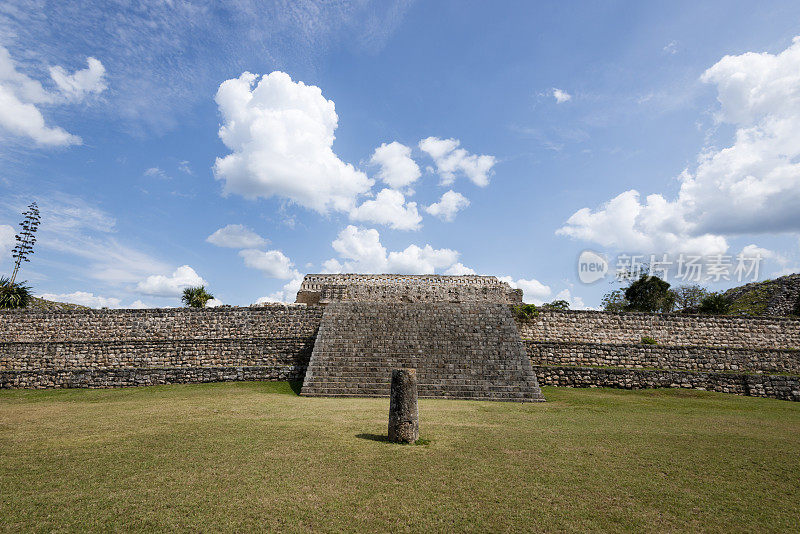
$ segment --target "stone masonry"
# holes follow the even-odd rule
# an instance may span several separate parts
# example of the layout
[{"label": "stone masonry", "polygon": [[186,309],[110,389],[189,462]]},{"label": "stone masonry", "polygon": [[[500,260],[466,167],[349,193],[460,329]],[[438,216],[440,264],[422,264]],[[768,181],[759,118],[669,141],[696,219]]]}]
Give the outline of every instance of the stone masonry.
[{"label": "stone masonry", "polygon": [[413,368],[417,370],[419,396],[449,398],[518,401],[544,401],[509,308],[506,304],[475,303],[463,304],[450,303],[424,304],[337,302],[326,307],[301,393],[310,396],[389,396],[392,368]]},{"label": "stone masonry", "polygon": [[348,274],[310,274],[305,276],[295,302],[310,304],[325,304],[342,301],[365,302],[409,303],[428,302],[487,302],[517,304],[522,303],[522,291],[512,289],[507,283],[499,281],[496,277],[471,275],[457,276],[435,275],[370,275]]}]

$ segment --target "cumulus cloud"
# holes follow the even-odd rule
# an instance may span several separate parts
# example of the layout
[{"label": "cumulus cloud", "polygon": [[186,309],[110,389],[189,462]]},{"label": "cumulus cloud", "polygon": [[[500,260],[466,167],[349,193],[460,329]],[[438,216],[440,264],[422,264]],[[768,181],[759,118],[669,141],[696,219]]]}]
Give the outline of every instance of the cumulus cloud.
[{"label": "cumulus cloud", "polygon": [[230,224],[217,230],[206,238],[207,242],[219,247],[245,249],[250,249],[265,246],[268,242],[267,240],[246,226],[239,224]]},{"label": "cumulus cloud", "polygon": [[466,266],[461,263],[456,263],[443,272],[447,275],[474,275],[477,273],[473,269]]},{"label": "cumulus cloud", "polygon": [[297,273],[297,276],[285,284],[281,290],[256,300],[256,304],[269,303],[293,303],[296,299],[296,295],[299,290],[303,280],[303,276]]},{"label": "cumulus cloud", "polygon": [[118,308],[121,302],[119,298],[97,296],[89,292],[77,291],[69,294],[60,294],[46,293],[38,295],[39,298],[51,301],[76,304],[93,308]]},{"label": "cumulus cloud", "polygon": [[569,101],[572,99],[572,95],[565,91],[557,88],[552,88],[552,94],[558,105]]},{"label": "cumulus cloud", "polygon": [[373,183],[365,174],[339,159],[332,148],[338,121],[333,101],[325,99],[319,87],[293,81],[289,75],[278,70],[262,77],[246,72],[237,78],[221,83],[215,99],[222,117],[219,137],[232,154],[216,159],[214,167],[215,178],[224,182],[224,192],[240,194],[248,198],[280,196],[321,213],[331,210],[349,211],[354,208],[358,196],[369,191]]},{"label": "cumulus cloud", "polygon": [[339,233],[338,238],[331,243],[338,256],[323,263],[324,272],[427,274],[440,272],[453,267],[458,262],[459,252],[449,249],[435,249],[428,244],[421,247],[413,244],[401,251],[388,251],[381,243],[379,231],[373,229],[367,229],[349,225]]},{"label": "cumulus cloud", "polygon": [[585,208],[575,213],[558,232],[562,234],[628,250],[689,251],[713,254],[727,251],[726,236],[800,231],[800,127],[800,36],[787,49],[778,54],[752,53],[724,57],[701,76],[703,82],[715,85],[720,106],[716,120],[736,126],[733,143],[726,148],[701,151],[695,170],[686,170],[679,176],[680,188],[676,197],[670,200],[659,194],[648,195],[643,203],[635,190],[622,193],[595,211]]},{"label": "cumulus cloud", "polygon": [[510,276],[497,277],[501,281],[508,283],[514,289],[523,289],[523,299],[525,302],[532,303],[539,305],[543,303],[546,298],[550,296],[552,292],[551,288],[535,279],[519,279],[515,280]]},{"label": "cumulus cloud", "polygon": [[101,62],[92,56],[86,59],[88,65],[86,69],[79,70],[72,74],[68,74],[62,67],[58,66],[50,68],[50,75],[62,93],[70,99],[79,101],[91,94],[98,94],[106,89],[105,74],[105,69]]},{"label": "cumulus cloud", "polygon": [[398,189],[409,186],[421,176],[421,172],[419,167],[411,157],[411,148],[395,141],[388,144],[383,143],[380,147],[376,148],[370,160],[370,164],[380,166],[377,177],[394,189]]},{"label": "cumulus cloud", "polygon": [[455,139],[442,139],[435,137],[429,137],[418,142],[420,149],[432,158],[436,166],[436,170],[440,177],[442,185],[449,185],[454,182],[457,174],[462,174],[466,176],[474,183],[479,186],[484,187],[488,185],[491,173],[496,160],[492,155],[475,155],[460,147],[460,141]]},{"label": "cumulus cloud", "polygon": [[255,269],[262,271],[265,275],[272,278],[285,279],[296,277],[298,273],[294,268],[292,261],[279,250],[275,250],[263,251],[251,249],[246,249],[239,252],[239,254],[243,259],[246,266]]},{"label": "cumulus cloud", "polygon": [[387,225],[394,229],[401,230],[419,230],[422,219],[418,212],[416,202],[405,203],[405,198],[402,192],[386,188],[380,191],[374,199],[364,201],[360,206],[350,211],[350,218],[354,220]]},{"label": "cumulus cloud", "polygon": [[426,212],[443,220],[449,222],[453,221],[457,213],[470,205],[470,201],[463,195],[450,189],[443,194],[439,202],[431,204],[425,208]]},{"label": "cumulus cloud", "polygon": [[186,287],[195,286],[203,286],[208,283],[201,277],[187,264],[176,269],[170,276],[160,275],[152,275],[137,284],[136,290],[141,293],[154,296],[173,297],[180,296]]}]

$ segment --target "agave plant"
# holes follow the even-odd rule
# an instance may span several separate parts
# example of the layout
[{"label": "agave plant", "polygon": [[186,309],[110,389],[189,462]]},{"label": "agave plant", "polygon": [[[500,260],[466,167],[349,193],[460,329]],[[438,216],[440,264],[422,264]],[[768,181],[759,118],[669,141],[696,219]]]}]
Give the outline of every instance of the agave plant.
[{"label": "agave plant", "polygon": [[10,309],[23,308],[27,307],[32,297],[30,291],[31,288],[25,285],[25,282],[12,283],[8,277],[0,277],[0,309]]},{"label": "agave plant", "polygon": [[189,287],[185,288],[181,299],[185,306],[196,308],[204,308],[209,300],[215,297],[206,291],[204,286],[197,286],[195,287]]}]

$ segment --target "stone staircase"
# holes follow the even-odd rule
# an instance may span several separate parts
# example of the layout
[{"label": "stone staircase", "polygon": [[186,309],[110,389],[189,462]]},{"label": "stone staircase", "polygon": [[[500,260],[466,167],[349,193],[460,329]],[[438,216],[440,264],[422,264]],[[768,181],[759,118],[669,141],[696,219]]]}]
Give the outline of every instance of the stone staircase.
[{"label": "stone staircase", "polygon": [[474,399],[512,401],[544,401],[509,308],[504,304],[476,303],[372,303],[338,302],[326,306],[302,389],[302,396],[388,396],[390,391],[390,375],[393,368],[412,367],[417,369],[419,397],[435,398]]}]

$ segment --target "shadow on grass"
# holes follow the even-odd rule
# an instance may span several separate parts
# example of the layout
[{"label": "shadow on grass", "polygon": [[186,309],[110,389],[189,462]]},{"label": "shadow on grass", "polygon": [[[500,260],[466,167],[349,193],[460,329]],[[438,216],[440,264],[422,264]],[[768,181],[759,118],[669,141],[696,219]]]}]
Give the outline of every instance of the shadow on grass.
[{"label": "shadow on grass", "polygon": [[303,383],[302,381],[290,381],[289,384],[291,388],[291,389],[295,394],[299,396],[301,392]]},{"label": "shadow on grass", "polygon": [[389,443],[393,445],[398,445],[402,446],[407,445],[428,445],[432,442],[428,439],[420,438],[416,442],[412,443],[395,443],[389,441],[388,436],[375,434],[366,433],[356,434],[356,438],[367,440],[379,442],[384,443]]},{"label": "shadow on grass", "polygon": [[388,436],[366,433],[356,434],[356,438],[380,442],[389,443]]}]

